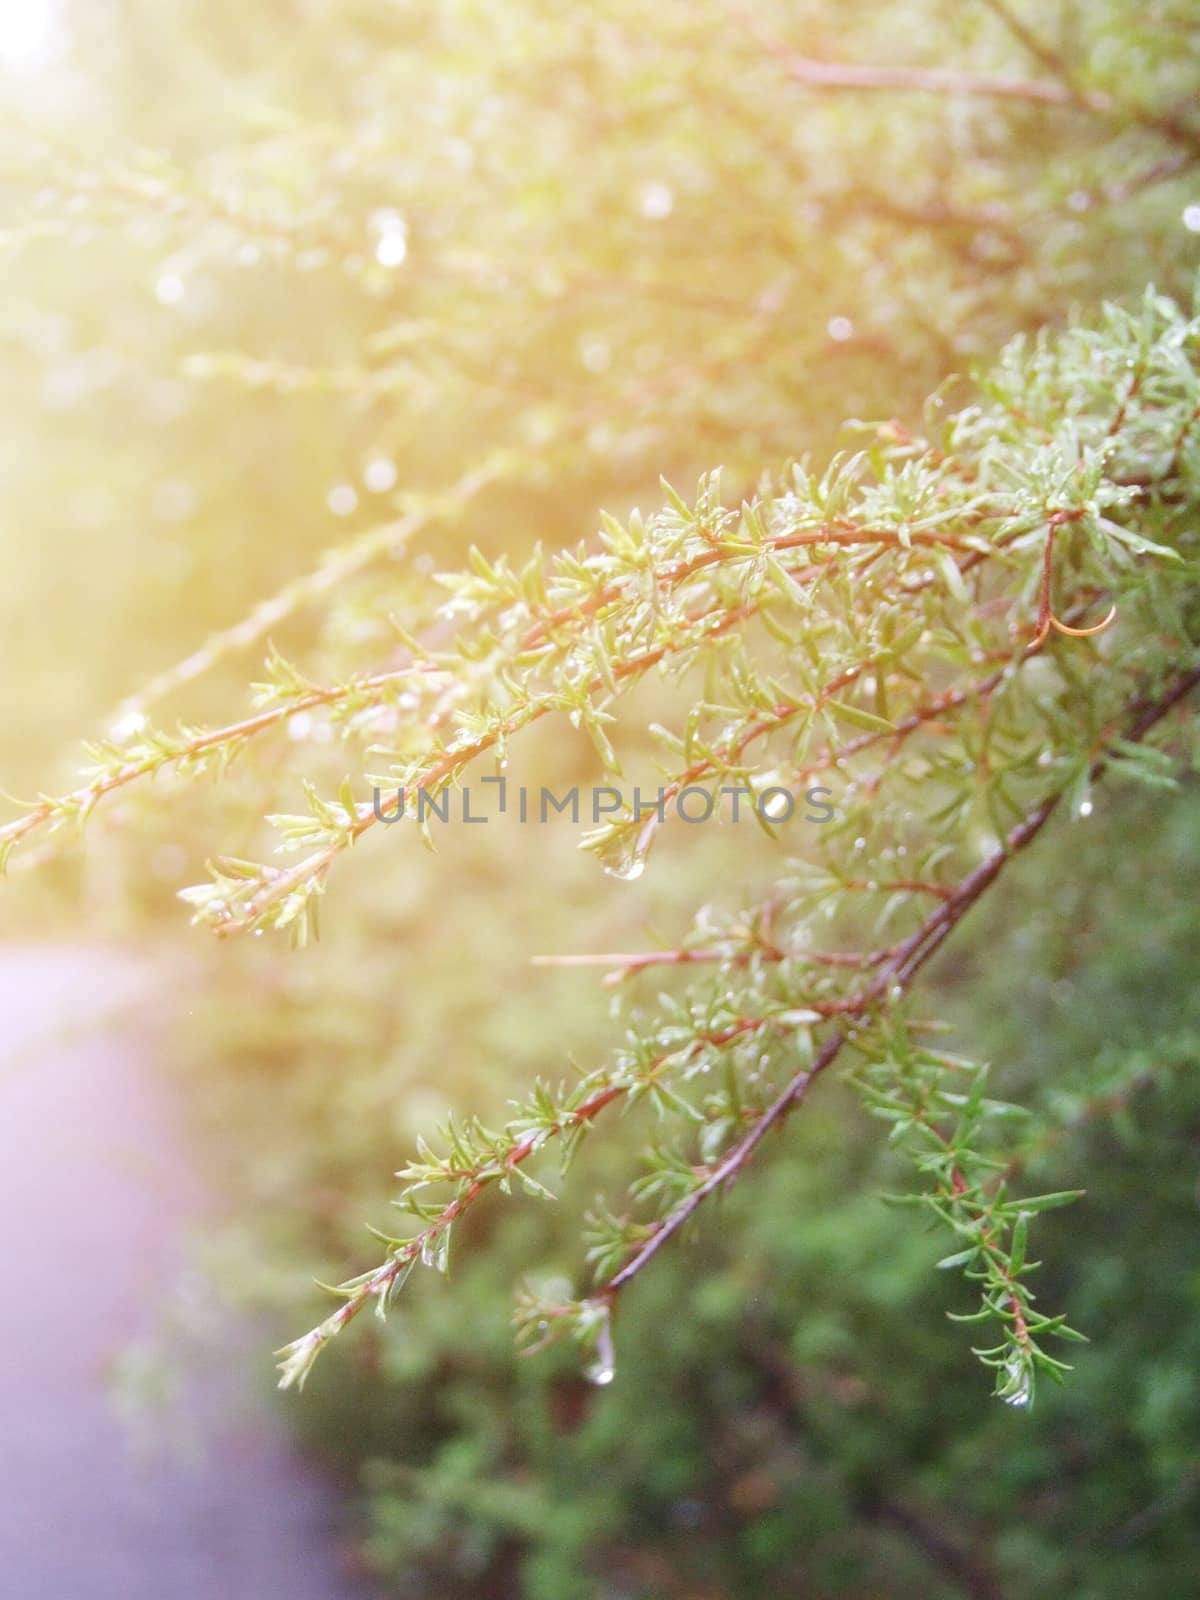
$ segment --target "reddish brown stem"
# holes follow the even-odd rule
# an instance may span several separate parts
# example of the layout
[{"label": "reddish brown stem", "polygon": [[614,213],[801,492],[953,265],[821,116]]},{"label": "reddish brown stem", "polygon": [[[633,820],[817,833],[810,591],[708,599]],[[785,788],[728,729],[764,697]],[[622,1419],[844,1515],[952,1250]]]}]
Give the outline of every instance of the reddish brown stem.
[{"label": "reddish brown stem", "polygon": [[[1038,805],[982,864],[966,876],[948,898],[895,953],[872,982],[844,1005],[847,1014],[862,1017],[883,998],[891,1000],[906,991],[922,968],[1000,874],[1009,861],[1036,838],[1062,800],[1058,792]],[[595,1291],[593,1298],[611,1305],[619,1293],[685,1225],[708,1197],[739,1176],[771,1129],[782,1126],[818,1078],[838,1057],[848,1038],[845,1028],[830,1035],[809,1065],[797,1072],[749,1129],[700,1184],[664,1218],[617,1272]],[[1180,674],[1160,699],[1131,705],[1132,717],[1122,736],[1128,742],[1138,742],[1200,682],[1200,667]],[[1095,780],[1103,773],[1107,758],[1102,752],[1090,769]]]}]

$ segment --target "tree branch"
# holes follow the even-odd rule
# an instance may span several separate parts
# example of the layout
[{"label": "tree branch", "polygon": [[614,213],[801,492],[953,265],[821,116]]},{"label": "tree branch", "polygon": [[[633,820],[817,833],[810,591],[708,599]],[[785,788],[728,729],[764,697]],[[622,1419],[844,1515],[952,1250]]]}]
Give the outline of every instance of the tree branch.
[{"label": "tree branch", "polygon": [[[1061,801],[1061,792],[1049,796],[1009,833],[1002,844],[974,870],[910,938],[902,943],[877,976],[843,1008],[852,1016],[860,1018],[882,999],[899,999],[948,936],[1002,872],[1007,863],[1037,837]],[[611,1306],[621,1290],[638,1275],[668,1241],[681,1230],[708,1197],[738,1178],[772,1128],[781,1127],[805,1098],[818,1077],[837,1059],[849,1036],[845,1027],[830,1035],[809,1065],[797,1072],[743,1136],[705,1178],[655,1229],[616,1272],[589,1298]],[[1131,705],[1132,718],[1122,738],[1127,742],[1138,742],[1200,682],[1200,667],[1181,673],[1161,698]],[[1106,751],[1092,765],[1091,776],[1098,779],[1107,764]]]},{"label": "tree branch", "polygon": [[992,75],[977,75],[949,69],[883,66],[828,62],[777,51],[790,77],[808,87],[825,90],[883,91],[998,98],[1067,106],[1081,102],[1088,111],[1109,111],[1113,103],[1106,95],[1088,94],[1081,100],[1063,82]]}]

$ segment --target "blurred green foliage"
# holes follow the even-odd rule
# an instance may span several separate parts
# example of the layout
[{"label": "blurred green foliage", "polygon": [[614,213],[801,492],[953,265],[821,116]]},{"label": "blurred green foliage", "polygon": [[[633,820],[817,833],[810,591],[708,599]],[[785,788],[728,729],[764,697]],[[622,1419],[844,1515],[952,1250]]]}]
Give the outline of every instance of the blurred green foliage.
[{"label": "blurred green foliage", "polygon": [[[959,1595],[1184,1596],[1197,1560],[1200,1280],[1195,1251],[1200,1040],[1193,911],[1200,888],[1200,799],[1193,788],[1175,801],[1110,795],[1084,830],[1064,823],[1041,860],[1028,860],[980,917],[976,940],[941,964],[941,1003],[961,1013],[969,1047],[995,1063],[994,1089],[1049,1112],[1062,1133],[1037,1150],[1028,1170],[1042,1187],[1084,1186],[1084,1201],[1040,1220],[1041,1292],[1090,1332],[1065,1390],[1044,1392],[1030,1414],[985,1405],[978,1371],[958,1330],[937,1313],[969,1306],[956,1275],[930,1273],[945,1241],[880,1198],[909,1182],[852,1099],[831,1085],[694,1238],[662,1258],[622,1305],[617,1381],[599,1391],[567,1356],[513,1357],[510,1287],[533,1261],[545,1276],[572,1271],[571,1239],[595,1182],[612,1185],[621,1157],[598,1141],[557,1209],[499,1201],[480,1210],[457,1241],[449,1281],[427,1276],[393,1311],[387,1329],[335,1347],[290,1417],[338,1466],[363,1473],[370,1553],[401,1595]],[[464,993],[438,976],[439,953],[404,947],[404,920],[377,913],[373,937],[325,987],[278,975],[289,1001],[245,1021],[264,993],[260,975],[220,979],[204,1041],[217,1025],[235,1074],[204,1090],[229,1152],[226,1179],[246,1215],[222,1242],[222,1275],[261,1302],[264,1242],[275,1238],[272,1326],[291,1333],[305,1270],[319,1245],[336,1271],[358,1247],[360,1218],[383,1213],[388,1165],[428,1118],[443,1046],[466,1035],[465,1058],[534,1069],[528,991],[510,995],[504,965],[461,942],[486,1021],[474,1049],[460,1016]],[[579,980],[571,996],[571,1047],[600,1048],[603,1018],[579,1016]],[[431,1049],[419,1097],[396,1076]],[[487,1101],[483,1082],[463,1096]]]},{"label": "blurred green foliage", "polygon": [[[303,4],[67,4],[61,54],[37,77],[3,80],[3,561],[0,625],[8,662],[0,778],[18,793],[73,773],[68,741],[337,543],[490,462],[500,481],[352,583],[332,608],[297,611],[272,637],[322,676],[371,659],[434,567],[458,566],[469,542],[517,557],[589,535],[601,504],[620,515],[724,461],[734,494],[793,455],[825,460],[853,416],[914,418],[924,394],[1007,340],[1153,282],[1186,298],[1197,260],[1183,212],[1197,203],[1199,17],[1187,0],[1022,9],[1055,59],[1036,60],[997,4],[701,4],[315,0]],[[587,1199],[628,1175],[628,1153],[596,1143],[559,1209],[486,1203],[455,1242],[453,1282],[425,1281],[385,1330],[336,1351],[290,1419],[362,1481],[365,1547],[398,1596],[605,1597],[1188,1595],[1198,1563],[1197,1051],[1194,907],[1200,883],[1200,820],[1194,783],[1178,797],[1122,796],[1023,865],[940,968],[940,993],[1013,1100],[1044,1105],[1068,1130],[1030,1168],[1044,1188],[1087,1187],[1084,1203],[1042,1220],[1043,1292],[1090,1332],[1071,1385],[1024,1414],[989,1406],[962,1337],[939,1313],[966,1305],[957,1275],[929,1272],[946,1244],[877,1197],[907,1182],[852,1099],[832,1084],[698,1234],[635,1286],[622,1313],[619,1379],[601,1393],[560,1356],[513,1357],[510,1289],[529,1265],[568,1277]],[[599,1056],[611,1029],[604,992],[584,975],[529,970],[534,952],[642,946],[648,921],[675,936],[700,895],[737,907],[766,890],[778,859],[768,841],[718,833],[698,856],[666,840],[659,871],[615,894],[564,827],[476,841],[463,829],[437,858],[392,835],[350,868],[324,944],[298,958],[246,943],[204,953],[207,1002],[181,1029],[181,1066],[232,1214],[210,1249],[221,1281],[294,1333],[312,1269],[333,1278],[363,1254],[362,1219],[386,1225],[389,1174],[448,1103],[494,1112],[548,1064]],[[130,791],[93,861],[56,867],[66,888],[82,875],[95,922],[111,928],[125,887],[135,925],[165,939],[181,920],[171,897],[215,849],[253,851],[262,812],[294,808],[295,780],[283,767],[236,765],[218,799],[175,790],[164,809]],[[794,57],[921,67],[1067,85],[1063,103],[983,95],[814,91],[789,70]],[[258,669],[259,650],[227,656],[173,703],[182,715],[223,715]],[[49,918],[46,884],[16,876],[3,905],[10,937]],[[545,734],[522,757],[548,784],[584,770],[579,745]]]}]

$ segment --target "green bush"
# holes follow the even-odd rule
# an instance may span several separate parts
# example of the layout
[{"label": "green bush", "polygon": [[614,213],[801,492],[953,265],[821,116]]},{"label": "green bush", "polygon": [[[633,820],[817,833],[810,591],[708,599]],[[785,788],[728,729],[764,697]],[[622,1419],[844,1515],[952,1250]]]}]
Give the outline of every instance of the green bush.
[{"label": "green bush", "polygon": [[[1188,914],[1195,871],[1196,488],[1200,449],[1194,274],[1197,28],[1190,4],[1062,6],[1028,20],[1006,3],[705,7],[316,3],[303,11],[129,4],[116,34],[79,6],[49,94],[6,90],[20,130],[4,182],[13,542],[30,575],[7,592],[6,639],[31,684],[3,737],[12,783],[48,789],[0,828],[19,926],[45,913],[19,866],[49,853],[111,927],[122,886],[145,928],[174,926],[176,889],[220,935],[181,1054],[231,1214],[214,1247],[225,1283],[294,1334],[311,1270],[344,1284],[338,1309],[283,1351],[285,1381],[319,1375],[287,1415],[364,1481],[365,1546],[401,1595],[1185,1593],[1194,1562],[1194,1020]],[[533,786],[830,787],[831,823],[652,829],[630,810],[599,822],[580,857],[568,822],[427,830],[437,856],[375,818],[382,797],[501,777]],[[116,704],[79,777],[41,778],[65,732]],[[96,869],[57,847],[90,817],[111,829]],[[534,1345],[567,1333],[581,1348],[513,1356],[510,1295],[519,1279],[518,1332]],[[521,1192],[557,1182],[543,1143],[576,1158],[554,1207]],[[278,929],[308,945],[296,956],[234,936]],[[1011,1408],[982,1406],[974,1343]],[[409,1151],[398,1234],[388,1176]],[[612,991],[564,962],[609,964]]]}]

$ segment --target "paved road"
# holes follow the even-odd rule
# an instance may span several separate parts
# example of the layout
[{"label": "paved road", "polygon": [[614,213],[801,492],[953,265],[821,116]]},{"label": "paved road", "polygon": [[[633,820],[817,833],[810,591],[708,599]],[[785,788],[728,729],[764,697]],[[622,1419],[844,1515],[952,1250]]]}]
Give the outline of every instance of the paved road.
[{"label": "paved road", "polygon": [[127,959],[79,948],[0,948],[0,1592],[6,1600],[358,1600],[338,1557],[331,1490],[295,1453],[277,1421],[240,1398],[235,1372],[209,1372],[187,1393],[183,1418],[191,1459],[161,1446],[137,1449],[112,1407],[107,1379],[113,1359],[137,1336],[153,1330],[155,1288],[179,1268],[178,1231],[202,1206],[203,1198],[166,1086],[154,1072],[147,972]]}]

